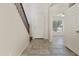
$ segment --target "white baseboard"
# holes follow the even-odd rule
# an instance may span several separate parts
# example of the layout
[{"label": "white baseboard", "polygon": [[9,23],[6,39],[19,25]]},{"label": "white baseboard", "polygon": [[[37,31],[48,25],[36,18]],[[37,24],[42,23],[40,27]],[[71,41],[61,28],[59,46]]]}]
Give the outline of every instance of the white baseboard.
[{"label": "white baseboard", "polygon": [[30,41],[28,41],[27,47],[25,44],[25,47],[19,52],[18,56],[21,56],[24,50],[27,49],[28,45],[29,46]]}]

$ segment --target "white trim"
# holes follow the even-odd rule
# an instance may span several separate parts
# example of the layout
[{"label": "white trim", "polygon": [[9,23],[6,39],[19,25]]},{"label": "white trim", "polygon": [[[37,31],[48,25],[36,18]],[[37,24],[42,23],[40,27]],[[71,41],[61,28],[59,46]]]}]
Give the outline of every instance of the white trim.
[{"label": "white trim", "polygon": [[30,41],[28,41],[27,47],[25,44],[25,47],[19,52],[18,56],[21,56],[24,50],[27,49],[28,45],[29,47]]}]

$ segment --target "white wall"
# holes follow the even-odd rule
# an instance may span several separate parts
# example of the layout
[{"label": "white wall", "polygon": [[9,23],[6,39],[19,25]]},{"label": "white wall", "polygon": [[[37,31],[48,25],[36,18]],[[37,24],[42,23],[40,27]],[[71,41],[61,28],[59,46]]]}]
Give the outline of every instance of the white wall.
[{"label": "white wall", "polygon": [[26,13],[28,19],[30,23],[31,28],[32,30],[31,29],[31,33],[33,37],[34,38],[43,38],[48,39],[48,4],[43,4],[45,3],[41,4],[43,3],[29,3],[31,4],[27,3],[25,4],[23,4],[24,9]]},{"label": "white wall", "polygon": [[0,4],[0,55],[8,55],[6,56],[11,55],[20,55],[21,53],[25,48],[26,47],[28,46],[29,42],[29,37],[26,29],[19,14],[18,13],[18,12],[15,5],[13,4]]},{"label": "white wall", "polygon": [[79,31],[79,4],[77,4],[75,5],[64,12],[65,14],[65,19],[64,17],[65,21],[64,24],[65,28],[64,26],[65,30],[64,34],[66,35],[64,35],[65,39],[65,46],[66,46],[74,52],[79,55],[79,45],[78,47],[79,43],[79,33],[75,32],[78,31]]}]

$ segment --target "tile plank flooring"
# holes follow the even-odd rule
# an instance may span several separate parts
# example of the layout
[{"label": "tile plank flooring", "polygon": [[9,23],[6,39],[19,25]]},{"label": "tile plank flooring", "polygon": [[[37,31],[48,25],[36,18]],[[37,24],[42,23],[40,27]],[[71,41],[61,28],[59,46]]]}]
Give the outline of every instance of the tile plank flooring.
[{"label": "tile plank flooring", "polygon": [[27,48],[22,54],[22,56],[75,56],[77,55],[70,50],[68,49],[64,46],[64,38],[61,36],[54,36],[54,38],[52,42],[50,43],[48,40],[44,39],[36,39],[32,40],[31,44],[27,47]]}]

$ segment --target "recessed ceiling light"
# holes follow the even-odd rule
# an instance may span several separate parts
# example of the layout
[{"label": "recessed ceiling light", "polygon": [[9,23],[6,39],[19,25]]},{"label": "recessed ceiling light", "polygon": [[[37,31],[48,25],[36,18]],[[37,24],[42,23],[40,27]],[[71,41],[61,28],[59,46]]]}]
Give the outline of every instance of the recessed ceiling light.
[{"label": "recessed ceiling light", "polygon": [[57,16],[64,17],[65,16],[64,13],[61,13],[57,14]]}]

